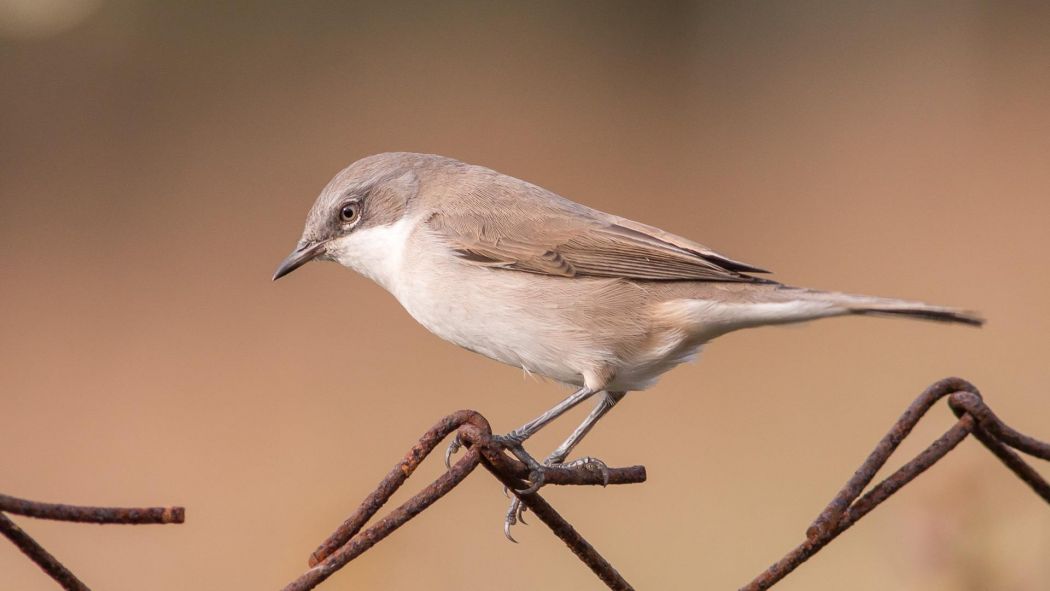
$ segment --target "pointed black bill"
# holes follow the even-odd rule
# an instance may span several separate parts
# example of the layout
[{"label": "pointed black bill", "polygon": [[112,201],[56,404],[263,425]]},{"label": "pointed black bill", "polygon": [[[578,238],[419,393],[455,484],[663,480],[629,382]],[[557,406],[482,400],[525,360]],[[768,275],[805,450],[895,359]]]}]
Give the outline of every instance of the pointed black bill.
[{"label": "pointed black bill", "polygon": [[301,266],[320,255],[324,251],[325,242],[318,242],[316,243],[303,245],[299,247],[280,263],[272,278],[273,282],[290,273]]}]

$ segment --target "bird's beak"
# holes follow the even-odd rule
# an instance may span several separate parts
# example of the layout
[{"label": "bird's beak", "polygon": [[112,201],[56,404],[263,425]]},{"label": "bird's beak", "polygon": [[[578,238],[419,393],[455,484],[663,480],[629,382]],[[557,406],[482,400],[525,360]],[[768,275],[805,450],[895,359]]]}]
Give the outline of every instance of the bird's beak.
[{"label": "bird's beak", "polygon": [[321,241],[313,243],[302,243],[287,257],[282,261],[272,277],[274,281],[288,274],[323,253],[326,242]]}]

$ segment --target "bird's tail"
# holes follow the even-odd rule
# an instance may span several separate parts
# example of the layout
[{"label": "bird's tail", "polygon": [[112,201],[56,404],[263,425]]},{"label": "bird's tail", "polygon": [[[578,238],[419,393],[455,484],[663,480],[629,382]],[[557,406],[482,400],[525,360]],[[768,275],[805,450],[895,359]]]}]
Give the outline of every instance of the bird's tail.
[{"label": "bird's tail", "polygon": [[781,290],[786,295],[791,294],[792,298],[808,301],[828,303],[841,314],[870,315],[892,317],[902,317],[951,323],[959,323],[977,327],[982,326],[985,320],[974,312],[913,301],[821,291],[785,287]]},{"label": "bird's tail", "polygon": [[683,327],[695,340],[704,341],[735,330],[766,325],[790,324],[843,315],[867,315],[912,318],[978,326],[984,323],[983,318],[973,312],[912,301],[797,288],[773,282],[751,283],[696,283],[684,287],[668,286],[665,301],[655,311],[656,318],[676,327]]}]

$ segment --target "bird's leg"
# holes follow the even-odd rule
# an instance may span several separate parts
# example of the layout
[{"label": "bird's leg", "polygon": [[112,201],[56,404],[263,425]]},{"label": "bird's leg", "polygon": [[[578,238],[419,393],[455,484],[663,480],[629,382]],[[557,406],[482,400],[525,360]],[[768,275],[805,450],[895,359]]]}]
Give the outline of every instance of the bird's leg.
[{"label": "bird's leg", "polygon": [[582,440],[602,417],[606,414],[625,396],[627,392],[607,392],[601,398],[593,410],[563,443],[547,457],[544,463],[549,466],[562,464],[569,454]]},{"label": "bird's leg", "polygon": [[[544,466],[562,465],[569,454],[590,431],[599,420],[606,414],[625,396],[627,392],[606,392],[601,398],[593,410],[562,444],[544,460]],[[518,498],[514,498],[507,513],[504,526],[505,536],[512,541],[515,541],[510,532],[510,528],[518,522],[525,523],[523,516],[525,509]],[[602,472],[604,485],[608,485],[608,469],[604,462],[596,458],[590,457],[583,457],[568,464],[568,466],[589,465],[594,466]]]},{"label": "bird's leg", "polygon": [[505,435],[493,436],[493,440],[499,443],[530,469],[529,484],[527,488],[517,492],[521,494],[530,494],[536,492],[543,484],[545,476],[543,466],[529,454],[525,450],[522,444],[542,428],[593,395],[596,391],[584,386],[556,405],[531,421]]},{"label": "bird's leg", "polygon": [[520,427],[504,435],[494,437],[502,443],[519,444],[529,438],[545,426],[593,395],[595,391],[582,386],[580,389],[544,413]]},{"label": "bird's leg", "polygon": [[[542,465],[533,458],[524,450],[522,443],[548,424],[593,395],[595,391],[584,386],[559,403],[539,416],[518,428],[504,435],[495,435],[491,438],[499,443],[530,468],[533,473],[537,475],[542,484]],[[445,460],[446,466],[450,465],[452,455],[463,446],[457,435],[446,449]],[[533,492],[540,486],[530,486],[526,491]]]}]

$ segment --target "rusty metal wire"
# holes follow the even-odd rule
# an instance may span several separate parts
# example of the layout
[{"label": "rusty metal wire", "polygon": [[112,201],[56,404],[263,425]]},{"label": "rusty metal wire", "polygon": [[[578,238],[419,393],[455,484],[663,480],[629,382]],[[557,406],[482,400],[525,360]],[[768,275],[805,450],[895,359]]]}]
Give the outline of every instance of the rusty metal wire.
[{"label": "rusty metal wire", "polygon": [[[358,508],[309,558],[310,569],[285,587],[283,591],[305,591],[313,588],[448,493],[480,464],[512,491],[524,489],[523,479],[529,475],[529,468],[517,460],[507,456],[501,446],[492,440],[490,427],[486,419],[475,411],[463,410],[445,417],[425,433]],[[455,431],[468,450],[452,468],[367,530],[359,531],[407,479],[439,442]],[[526,507],[552,530],[610,589],[625,591],[633,589],[613,567],[563,518],[537,493],[518,495]],[[546,475],[547,485],[603,485],[603,474],[582,464],[581,466],[551,468]],[[644,467],[609,468],[607,484],[624,484],[644,482],[646,477]]]},{"label": "rusty metal wire", "polygon": [[185,521],[185,509],[180,507],[123,508],[79,506],[32,501],[0,494],[0,533],[6,537],[63,588],[69,591],[89,591],[88,587],[67,568],[8,517],[5,513],[16,514],[34,518],[73,522],[104,524],[179,524]]},{"label": "rusty metal wire", "polygon": [[[770,588],[880,504],[943,457],[971,433],[975,437],[1042,498],[1050,504],[1050,484],[1012,449],[1050,461],[1050,444],[1020,433],[1006,425],[985,405],[977,388],[961,378],[947,378],[932,385],[918,397],[882,439],[853,476],[807,529],[806,540],[742,588],[742,591],[757,591]],[[923,416],[937,401],[947,396],[950,407],[958,418],[957,423],[914,458],[862,496],[863,491],[899,445]]]},{"label": "rusty metal wire", "polygon": [[[847,529],[955,448],[963,439],[972,434],[1041,497],[1050,504],[1050,485],[1013,450],[1050,461],[1050,444],[1020,433],[1006,425],[986,406],[975,386],[958,378],[948,378],[932,385],[907,409],[848,482],[808,528],[805,541],[741,589],[748,591],[769,589]],[[523,489],[530,470],[493,441],[488,421],[475,411],[465,410],[449,415],[432,427],[366,498],[357,509],[309,558],[310,569],[286,587],[283,591],[306,591],[316,586],[451,491],[481,464],[511,491]],[[454,432],[469,449],[451,469],[365,531],[361,530],[440,441]],[[537,493],[517,495],[524,505],[543,522],[611,589],[619,591],[633,589],[621,575],[559,514]],[[959,420],[920,454],[861,496],[876,474],[928,410],[944,396]],[[584,465],[571,468],[551,468],[546,479],[547,484],[574,485],[602,485],[602,474]],[[644,466],[609,469],[609,485],[645,482]]]},{"label": "rusty metal wire", "polygon": [[[806,540],[741,589],[745,591],[758,591],[772,587],[831,541],[950,452],[971,434],[1046,502],[1050,504],[1050,484],[1016,452],[1050,461],[1050,445],[1012,429],[996,416],[973,385],[959,378],[946,378],[927,388],[911,405],[807,530]],[[283,591],[305,591],[313,588],[454,489],[480,464],[511,491],[524,490],[530,470],[525,464],[507,455],[502,445],[493,440],[488,421],[476,411],[464,410],[449,415],[430,428],[342,525],[310,555],[309,570],[285,587]],[[0,531],[67,591],[87,591],[88,587],[8,517],[6,513],[44,519],[90,523],[145,524],[184,523],[185,511],[180,507],[126,508],[92,507],[36,502],[0,494]],[[633,589],[607,560],[537,493],[516,494],[524,506],[548,526],[611,590],[622,591]],[[922,452],[861,496],[879,470],[925,414],[939,399],[946,398],[958,421]],[[468,450],[456,464],[414,496],[363,531],[364,527],[443,439],[454,432]],[[590,463],[571,467],[550,467],[546,474],[546,485],[595,485],[640,483],[646,480],[645,467],[610,468],[605,475]]]},{"label": "rusty metal wire", "polygon": [[0,532],[10,540],[64,589],[71,591],[87,591],[89,588],[51,554],[4,514],[0,512]]}]

